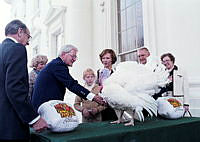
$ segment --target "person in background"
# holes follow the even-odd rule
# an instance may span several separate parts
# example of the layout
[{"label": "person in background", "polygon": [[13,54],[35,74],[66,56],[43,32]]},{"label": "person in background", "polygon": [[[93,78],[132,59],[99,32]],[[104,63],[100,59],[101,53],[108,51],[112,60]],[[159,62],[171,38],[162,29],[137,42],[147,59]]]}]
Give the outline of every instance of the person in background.
[{"label": "person in background", "polygon": [[170,81],[165,87],[161,88],[161,91],[153,96],[156,100],[159,97],[165,97],[169,96],[174,97],[180,101],[183,105],[183,109],[184,107],[185,111],[188,111],[189,109],[189,99],[188,101],[189,89],[188,78],[186,72],[182,69],[175,65],[175,57],[170,53],[166,53],[161,56],[161,60],[162,64],[166,67],[166,69],[169,73],[169,77],[168,77]]},{"label": "person in background", "polygon": [[34,69],[29,73],[29,97],[31,100],[33,91],[34,87],[34,84],[37,77],[37,76],[41,70],[42,69],[43,69],[48,61],[48,60],[47,56],[43,55],[38,55],[36,56],[32,59],[30,67]]},{"label": "person in background", "polygon": [[141,64],[145,64],[143,65],[147,64],[147,59],[150,55],[150,54],[149,50],[145,47],[138,50],[138,57],[140,65]]},{"label": "person in background", "polygon": [[[165,69],[165,68],[162,64],[161,65],[157,59],[151,57],[150,51],[147,49],[149,48],[143,47],[139,49],[138,50],[137,52],[138,56],[138,60],[139,64],[141,64],[148,68],[150,71],[155,72],[164,71]],[[148,112],[144,109],[143,108],[143,113],[146,118],[148,116]],[[148,94],[151,96],[154,94]]]},{"label": "person in background", "polygon": [[98,70],[97,73],[97,78],[96,83],[101,86],[102,84],[103,86],[103,80],[104,80],[111,75],[114,71],[112,67],[113,63],[114,65],[117,60],[117,58],[115,52],[111,49],[104,49],[100,54],[99,56],[100,60],[103,65],[103,68]]},{"label": "person in background", "polygon": [[0,120],[0,141],[19,142],[28,142],[30,138],[29,126],[33,126],[34,130],[39,132],[47,128],[48,126],[45,120],[42,118],[35,112],[30,103],[28,95],[29,86],[28,81],[27,57],[26,45],[29,45],[29,41],[31,37],[30,32],[26,25],[19,20],[13,20],[6,25],[5,32],[6,39],[2,43],[0,47],[0,74],[1,78],[0,83],[0,113],[1,111]]},{"label": "person in background", "polygon": [[[97,78],[96,82],[98,85],[103,87],[103,81],[109,77],[114,71],[112,66],[117,60],[117,58],[115,52],[111,49],[104,49],[100,54],[99,56],[101,61],[103,65],[103,68],[98,70],[97,73]],[[108,106],[108,107],[101,112],[102,114],[102,121],[115,120],[117,119],[116,113],[115,112],[113,108],[112,110],[112,108]]]},{"label": "person in background", "polygon": [[63,45],[60,50],[58,57],[47,64],[40,72],[37,77],[34,88],[33,93],[32,99],[31,101],[34,108],[37,111],[40,105],[50,100],[63,100],[66,90],[66,88],[70,91],[74,93],[84,99],[92,101],[92,100],[103,105],[106,104],[103,99],[103,98],[97,95],[94,95],[99,93],[101,88],[97,88],[96,91],[92,92],[80,85],[77,80],[76,80],[70,75],[69,71],[69,67],[72,67],[73,63],[77,60],[77,54],[78,50],[75,46],[71,45]]},{"label": "person in background", "polygon": [[143,64],[144,65],[152,71],[155,72],[157,70],[164,70],[164,66],[158,62],[160,61],[156,59],[151,57],[151,55],[148,49],[149,48],[143,47],[139,49],[138,48],[138,52],[137,50],[139,64]]},{"label": "person in background", "polygon": [[[99,105],[98,103],[91,101],[85,100],[78,96],[76,96],[74,106],[74,108],[82,113],[82,122],[93,122],[102,121],[101,111],[105,109],[105,106]],[[89,68],[83,72],[83,79],[85,82],[84,87],[91,91],[96,85],[95,82],[96,77],[93,70]]]}]

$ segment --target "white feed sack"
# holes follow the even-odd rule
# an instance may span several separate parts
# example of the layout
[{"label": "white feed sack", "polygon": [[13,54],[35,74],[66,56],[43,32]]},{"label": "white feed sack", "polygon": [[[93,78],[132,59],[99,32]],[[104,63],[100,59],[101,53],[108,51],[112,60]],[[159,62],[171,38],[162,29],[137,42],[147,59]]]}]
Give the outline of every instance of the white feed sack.
[{"label": "white feed sack", "polygon": [[77,126],[78,128],[79,121],[78,123],[78,118],[75,113],[75,112],[71,106],[65,102],[64,101],[56,100],[52,100],[47,102],[46,102],[41,105],[40,106],[38,109],[38,113],[39,113],[41,117],[45,119],[49,126],[49,129],[53,132],[66,132],[74,130]]},{"label": "white feed sack", "polygon": [[182,101],[176,98],[170,97],[161,97],[157,99],[158,107],[158,114],[165,118],[172,119],[177,119],[183,117],[184,113],[184,111]]}]

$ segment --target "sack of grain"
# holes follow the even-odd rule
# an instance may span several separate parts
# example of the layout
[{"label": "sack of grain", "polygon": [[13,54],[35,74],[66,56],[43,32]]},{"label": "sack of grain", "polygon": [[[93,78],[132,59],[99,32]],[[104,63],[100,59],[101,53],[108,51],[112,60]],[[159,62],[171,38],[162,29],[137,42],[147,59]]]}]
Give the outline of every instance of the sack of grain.
[{"label": "sack of grain", "polygon": [[64,101],[56,100],[52,100],[47,102],[46,102],[39,106],[41,107],[38,108],[38,112],[42,118],[43,117],[45,119],[49,126],[49,129],[53,132],[66,132],[74,130],[77,126],[78,128],[79,121],[78,123],[78,118],[75,113],[75,112],[71,106],[65,102]]},{"label": "sack of grain", "polygon": [[157,99],[158,107],[158,114],[165,118],[172,119],[177,119],[183,117],[184,111],[183,105],[181,100],[179,98],[171,97],[161,97]]}]

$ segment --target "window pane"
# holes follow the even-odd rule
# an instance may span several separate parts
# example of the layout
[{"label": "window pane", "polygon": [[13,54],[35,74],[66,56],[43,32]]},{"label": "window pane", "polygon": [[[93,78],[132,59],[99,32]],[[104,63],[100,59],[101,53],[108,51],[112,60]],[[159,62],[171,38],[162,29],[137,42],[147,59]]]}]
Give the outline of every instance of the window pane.
[{"label": "window pane", "polygon": [[126,9],[125,8],[126,2],[125,4],[126,0],[119,0],[120,2],[119,6],[120,4],[120,10]]},{"label": "window pane", "polygon": [[130,6],[132,7],[127,8],[127,28],[132,28],[130,27],[136,26],[136,21],[135,10],[136,12],[135,6]]},{"label": "window pane", "polygon": [[127,26],[126,28],[126,11],[125,10],[121,12],[121,31],[122,31],[126,30]]},{"label": "window pane", "polygon": [[126,47],[127,49],[127,32],[125,30],[124,33],[123,31],[121,35],[122,45],[121,52],[123,52],[127,51]]},{"label": "window pane", "polygon": [[134,4],[134,0],[126,0],[126,7],[130,6]]},{"label": "window pane", "polygon": [[142,18],[143,14],[142,16],[142,1],[137,1],[139,2],[135,3],[136,7],[136,15],[141,18]]},{"label": "window pane", "polygon": [[132,28],[128,30],[127,33],[128,37],[127,35],[127,40],[128,44],[127,42],[128,46],[128,49],[131,50],[136,48],[137,39],[137,35],[136,32],[137,34],[136,28]]},{"label": "window pane", "polygon": [[121,56],[121,62],[126,61],[137,61],[137,53],[135,52],[133,52],[128,54],[122,55]]},{"label": "window pane", "polygon": [[144,46],[144,35],[143,32],[144,34],[143,30],[143,26],[138,26],[137,35],[137,47],[140,47]]},{"label": "window pane", "polygon": [[138,1],[139,0],[126,0],[126,7],[128,7],[132,5]]}]

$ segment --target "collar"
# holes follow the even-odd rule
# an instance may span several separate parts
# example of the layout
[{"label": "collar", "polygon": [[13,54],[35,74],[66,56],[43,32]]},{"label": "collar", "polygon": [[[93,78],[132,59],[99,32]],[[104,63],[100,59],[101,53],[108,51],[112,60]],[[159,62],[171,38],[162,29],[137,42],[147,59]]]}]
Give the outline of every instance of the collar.
[{"label": "collar", "polygon": [[175,64],[174,67],[172,69],[168,70],[169,72],[169,76],[173,76],[173,74],[174,70],[178,70],[178,68]]},{"label": "collar", "polygon": [[13,40],[15,43],[19,43],[15,38],[7,36],[6,38]]},{"label": "collar", "polygon": [[69,66],[63,61],[61,57],[58,57],[58,59],[62,61],[63,64],[67,67]]},{"label": "collar", "polygon": [[175,64],[174,66],[174,70],[178,70],[178,68]]}]

